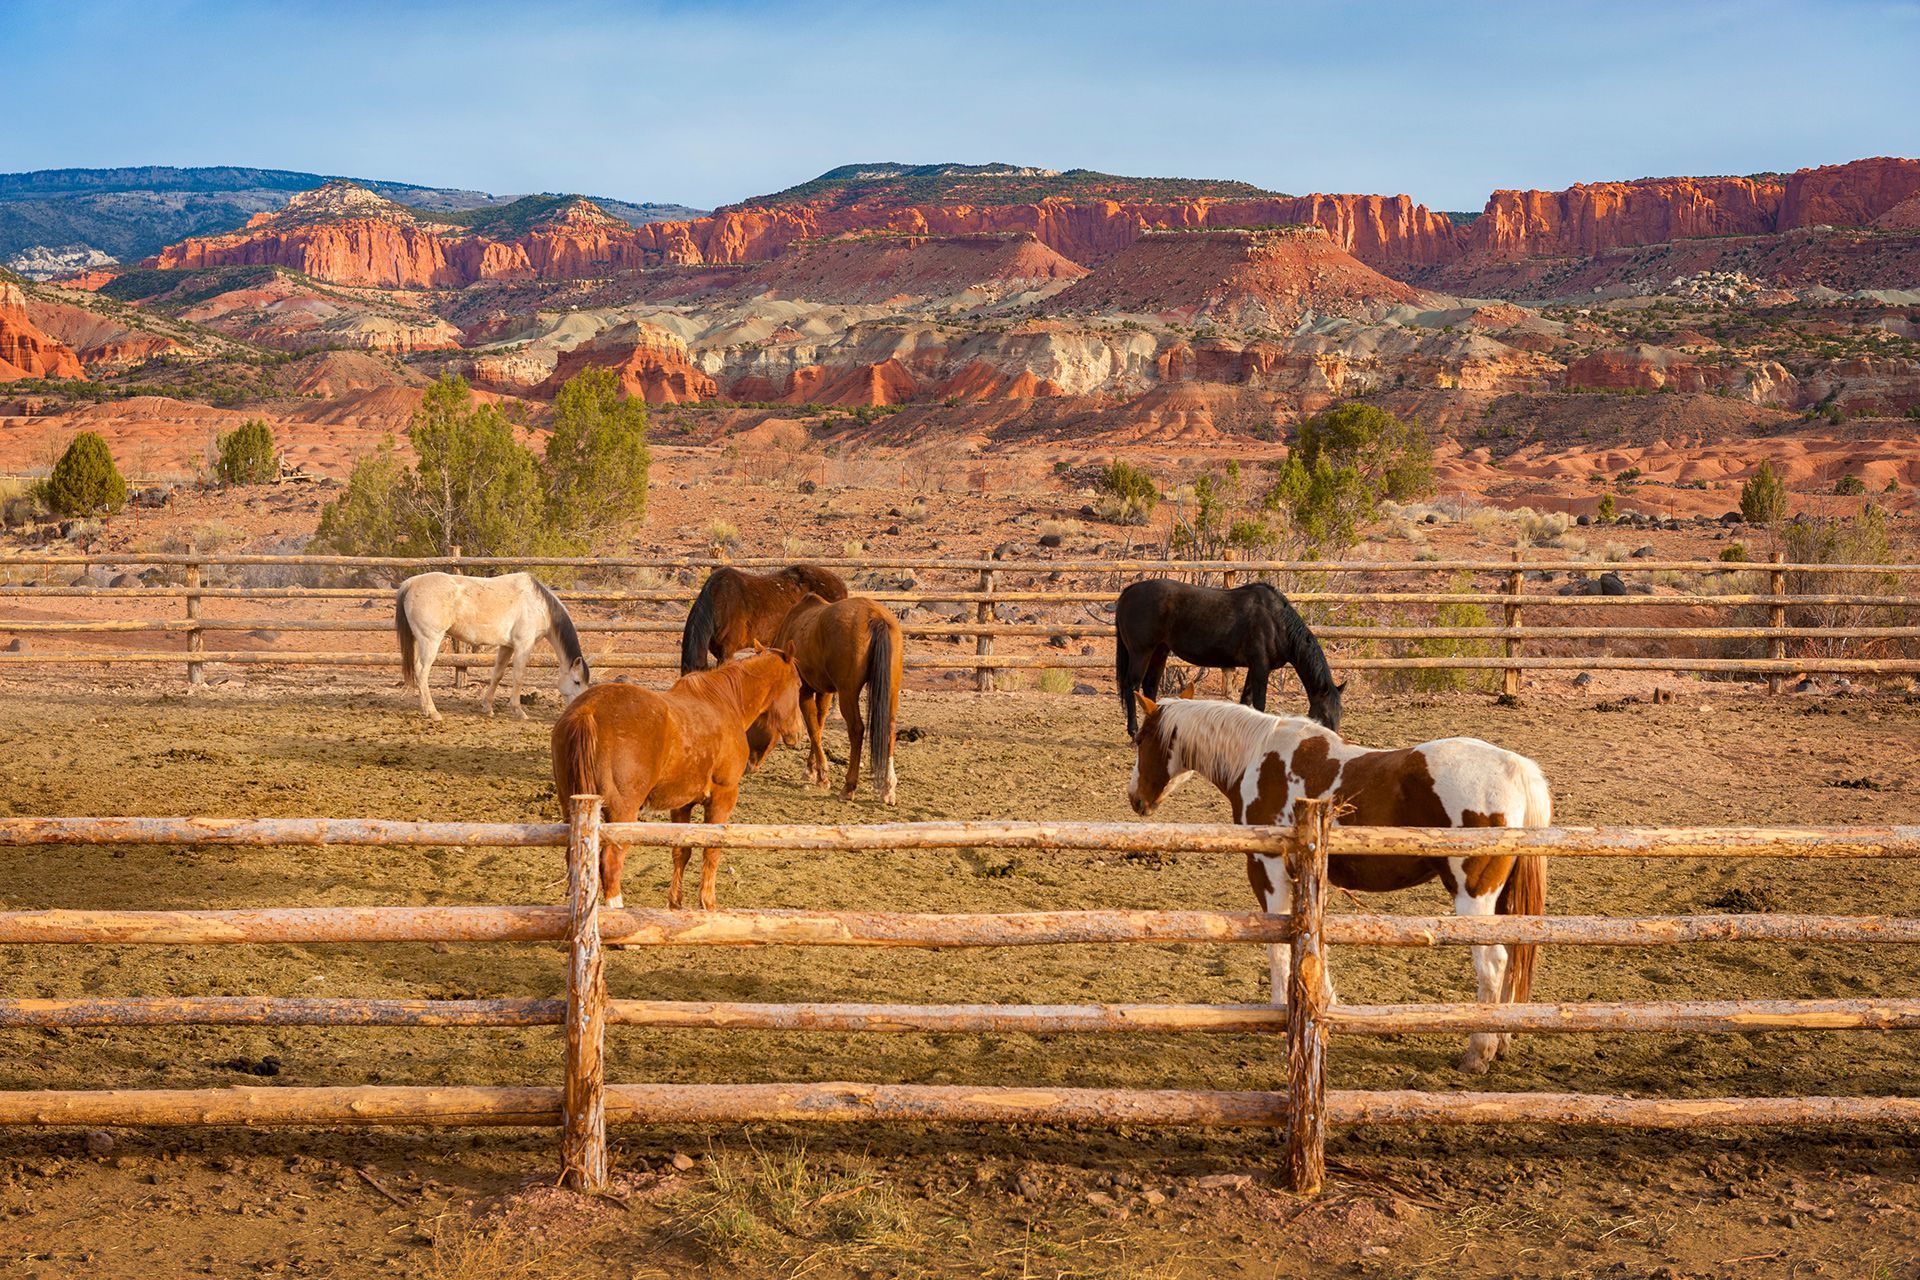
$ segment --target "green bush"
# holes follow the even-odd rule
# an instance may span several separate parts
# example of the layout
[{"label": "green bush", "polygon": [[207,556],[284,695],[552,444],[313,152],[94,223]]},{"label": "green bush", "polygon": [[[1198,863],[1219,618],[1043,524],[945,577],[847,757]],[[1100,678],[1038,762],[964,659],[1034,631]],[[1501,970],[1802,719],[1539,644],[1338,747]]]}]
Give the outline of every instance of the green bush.
[{"label": "green bush", "polygon": [[577,552],[589,549],[594,538],[640,520],[644,511],[648,465],[645,404],[619,395],[617,381],[606,371],[586,371],[565,383],[556,399],[555,428],[543,459],[518,441],[517,424],[495,405],[476,402],[466,381],[450,374],[430,385],[407,430],[417,461],[408,468],[391,440],[355,466],[345,494],[322,510],[315,547],[343,554],[449,554],[457,546],[466,555],[510,556]]},{"label": "green bush", "polygon": [[1613,494],[1605,492],[1600,499],[1597,510],[1597,516],[1602,521],[1610,521],[1614,519],[1616,514],[1616,504]]},{"label": "green bush", "polygon": [[1142,469],[1117,458],[1107,465],[1096,480],[1095,487],[1106,498],[1109,517],[1122,524],[1143,524],[1150,518],[1162,497],[1151,476]]},{"label": "green bush", "polygon": [[1858,496],[1863,495],[1868,491],[1863,477],[1849,474],[1841,477],[1836,481],[1833,492],[1839,496]]},{"label": "green bush", "polygon": [[1433,491],[1432,443],[1418,422],[1405,421],[1372,404],[1348,403],[1320,412],[1301,423],[1287,461],[1281,464],[1262,504],[1270,511],[1285,514],[1301,553],[1310,557],[1338,553],[1356,544],[1359,527],[1377,516],[1383,501],[1405,502]]},{"label": "green bush", "polygon": [[1740,509],[1744,520],[1749,524],[1770,528],[1786,517],[1787,495],[1784,483],[1770,462],[1763,461],[1753,476],[1743,483],[1740,496]]},{"label": "green bush", "polygon": [[215,479],[221,484],[238,486],[270,483],[278,477],[280,461],[271,429],[265,421],[251,418],[234,431],[218,436],[213,470]]},{"label": "green bush", "polygon": [[550,521],[563,540],[578,544],[627,529],[643,521],[647,501],[650,454],[647,444],[648,414],[644,399],[621,395],[618,378],[611,370],[588,369],[566,382],[555,397],[553,426],[544,455]]},{"label": "green bush", "polygon": [[54,466],[43,489],[45,502],[55,513],[73,516],[116,511],[126,504],[129,487],[120,472],[104,439],[96,433],[87,431],[76,436]]},{"label": "green bush", "polygon": [[1734,541],[1720,551],[1719,561],[1730,563],[1747,563],[1750,558],[1747,550],[1743,543]]}]

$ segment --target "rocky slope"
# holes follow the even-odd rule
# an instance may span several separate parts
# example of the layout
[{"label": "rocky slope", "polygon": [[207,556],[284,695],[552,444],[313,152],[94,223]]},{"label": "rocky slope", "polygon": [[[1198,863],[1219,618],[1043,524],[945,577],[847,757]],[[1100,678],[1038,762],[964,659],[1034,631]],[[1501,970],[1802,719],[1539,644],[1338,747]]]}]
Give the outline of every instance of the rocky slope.
[{"label": "rocky slope", "polygon": [[18,286],[0,278],[0,383],[27,378],[47,378],[66,379],[84,377],[83,367],[72,350],[42,330],[29,316],[26,298]]}]

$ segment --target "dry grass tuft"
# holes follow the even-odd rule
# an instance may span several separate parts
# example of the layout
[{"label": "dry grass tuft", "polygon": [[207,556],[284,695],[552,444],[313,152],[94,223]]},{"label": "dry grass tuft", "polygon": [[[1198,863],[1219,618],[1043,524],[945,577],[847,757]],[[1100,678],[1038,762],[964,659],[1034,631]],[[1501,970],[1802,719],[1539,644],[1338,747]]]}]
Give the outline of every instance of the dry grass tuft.
[{"label": "dry grass tuft", "polygon": [[907,1199],[890,1185],[869,1161],[858,1159],[839,1166],[811,1157],[802,1143],[768,1151],[750,1143],[744,1148],[715,1148],[703,1164],[703,1181],[677,1202],[683,1233],[717,1259],[737,1259],[752,1255],[773,1255],[788,1265],[787,1275],[796,1277],[829,1267],[842,1269],[862,1258],[911,1250],[921,1242]]}]

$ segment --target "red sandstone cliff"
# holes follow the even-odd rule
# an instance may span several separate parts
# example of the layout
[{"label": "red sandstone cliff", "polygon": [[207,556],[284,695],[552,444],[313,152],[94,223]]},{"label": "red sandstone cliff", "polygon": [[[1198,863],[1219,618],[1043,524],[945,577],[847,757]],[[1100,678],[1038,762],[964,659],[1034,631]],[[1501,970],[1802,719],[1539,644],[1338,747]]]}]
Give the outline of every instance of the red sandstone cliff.
[{"label": "red sandstone cliff", "polygon": [[1016,184],[952,182],[930,189],[894,182],[820,181],[693,220],[631,227],[583,200],[521,202],[535,207],[516,219],[504,210],[444,223],[344,183],[331,183],[234,233],[183,241],[149,262],[173,268],[245,264],[283,265],[335,283],[399,288],[458,287],[480,281],[574,279],[663,264],[739,264],[772,260],[796,243],[869,231],[941,237],[1025,233],[1076,264],[1096,267],[1149,230],[1303,224],[1324,228],[1334,244],[1383,274],[1405,277],[1463,262],[1500,264],[1535,257],[1577,257],[1677,239],[1768,234],[1819,224],[1867,226],[1920,193],[1920,159],[1876,158],[1790,174],[1739,178],[1670,178],[1578,185],[1562,191],[1498,191],[1467,227],[1402,195],[1268,195],[1242,185],[1177,184],[1020,175]]},{"label": "red sandstone cliff", "polygon": [[0,279],[0,383],[26,378],[49,378],[72,379],[85,377],[84,369],[72,350],[37,327],[28,316],[25,297],[16,285]]}]

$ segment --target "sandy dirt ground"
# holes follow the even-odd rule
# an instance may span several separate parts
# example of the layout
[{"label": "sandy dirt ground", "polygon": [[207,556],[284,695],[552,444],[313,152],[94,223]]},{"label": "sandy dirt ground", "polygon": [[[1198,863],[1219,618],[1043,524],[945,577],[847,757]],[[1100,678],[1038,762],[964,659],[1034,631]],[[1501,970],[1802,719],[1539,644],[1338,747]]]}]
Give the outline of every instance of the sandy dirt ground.
[{"label": "sandy dirt ground", "polygon": [[[1547,1130],[1351,1130],[1334,1136],[1330,1195],[1309,1204],[1278,1190],[1278,1135],[902,1129],[618,1131],[616,1196],[582,1201],[551,1189],[553,1136],[499,1132],[0,1134],[0,1275],[87,1275],[1279,1276],[1283,1275],[1906,1276],[1920,1268],[1920,1149],[1901,1131],[1636,1136]],[[0,813],[181,813],[524,820],[554,814],[545,755],[552,694],[541,693],[529,721],[475,717],[469,694],[445,697],[446,723],[427,727],[379,680],[255,677],[195,695],[112,675],[82,682],[20,672],[0,683]],[[1736,686],[1684,680],[1673,703],[1604,699],[1541,681],[1513,708],[1470,695],[1349,698],[1348,736],[1383,746],[1469,732],[1537,757],[1554,783],[1562,822],[1647,825],[1920,822],[1920,702],[1905,694],[1763,698]],[[804,786],[801,753],[781,751],[749,782],[737,817],[746,821],[1029,817],[1123,820],[1130,755],[1111,696],[911,692],[904,703],[899,807],[834,800]],[[880,955],[863,949],[620,951],[609,966],[615,996],[746,1000],[1246,1001],[1264,998],[1265,958],[1252,947],[1163,946]],[[1284,1084],[1284,1057],[1268,1036],[847,1035],[614,1031],[608,1073],[615,1081],[794,1080],[1269,1088]],[[8,853],[0,905],[8,909],[559,901],[563,869],[552,850],[41,849]],[[162,1029],[0,1032],[0,1088],[557,1081],[560,1037],[552,1030]],[[721,872],[722,905],[921,910],[1251,906],[1242,868],[1228,859],[957,851],[859,855],[739,854]],[[557,995],[564,986],[560,951],[536,946],[0,947],[8,994]],[[1915,1092],[1920,1050],[1903,1034],[1526,1037],[1485,1087],[1678,1095]],[[1912,995],[1920,961],[1899,948],[1728,945],[1644,950],[1558,949],[1542,958],[1539,999]],[[1741,910],[1910,911],[1920,871],[1906,864],[1567,860],[1552,865],[1549,910],[1622,914]],[[1333,957],[1342,998],[1357,1002],[1459,997],[1472,990],[1465,954],[1348,948]],[[1331,1049],[1334,1086],[1459,1089],[1453,1037],[1343,1038]],[[1194,786],[1162,812],[1168,820],[1224,819],[1225,803]],[[630,863],[629,900],[664,901],[663,859]],[[1445,909],[1431,885],[1383,900],[1396,912]]]}]

